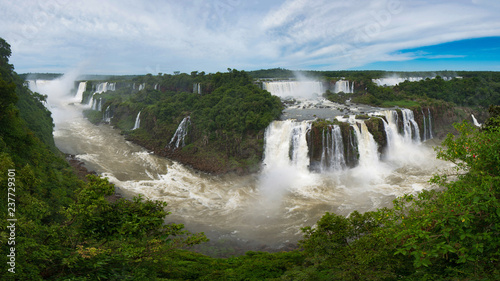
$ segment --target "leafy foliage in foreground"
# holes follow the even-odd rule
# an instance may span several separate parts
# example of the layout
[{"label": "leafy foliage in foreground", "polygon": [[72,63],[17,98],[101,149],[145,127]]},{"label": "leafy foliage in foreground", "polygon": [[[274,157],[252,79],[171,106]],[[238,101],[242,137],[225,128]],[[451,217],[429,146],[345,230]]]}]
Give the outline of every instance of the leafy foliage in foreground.
[{"label": "leafy foliage in foreground", "polygon": [[[285,274],[287,280],[308,280],[392,280],[396,279],[415,280],[496,280],[500,273],[500,160],[500,127],[491,125],[480,130],[465,122],[454,127],[460,132],[458,136],[449,135],[443,143],[446,147],[438,149],[438,158],[456,163],[457,176],[455,180],[449,182],[446,176],[435,176],[432,181],[445,188],[441,190],[425,191],[416,195],[407,195],[395,200],[393,208],[360,214],[354,211],[348,218],[328,213],[318,222],[316,228],[305,228],[305,238],[302,242],[306,262],[301,266]],[[500,115],[494,115],[499,107],[490,107],[491,117],[487,123],[494,124],[500,120]]]},{"label": "leafy foliage in foreground", "polygon": [[[114,187],[106,180],[91,175],[86,183],[78,179],[60,153],[56,154],[52,135],[53,125],[50,114],[43,105],[44,97],[29,91],[8,63],[11,47],[0,38],[0,120],[0,184],[1,218],[5,223],[9,217],[17,219],[14,232],[3,227],[0,232],[2,273],[2,280],[69,280],[132,279],[136,278],[151,279],[170,275],[161,268],[170,261],[169,256],[180,248],[206,241],[204,234],[191,235],[179,224],[165,224],[165,203],[148,201],[137,198],[132,201],[121,199],[113,203],[107,196],[114,194]],[[6,271],[11,266],[6,263],[12,259],[7,254],[15,253],[15,264],[14,273]],[[8,169],[15,170],[15,186],[8,185]],[[15,200],[15,205],[6,205],[8,192],[13,193],[8,197]]]},{"label": "leafy foliage in foreground", "polygon": [[[438,152],[438,158],[457,163],[456,180],[450,182],[446,176],[436,176],[433,181],[444,188],[437,191],[425,191],[415,196],[407,195],[394,201],[394,208],[361,214],[354,211],[348,218],[328,213],[314,226],[304,228],[304,239],[301,243],[302,250],[282,253],[264,253],[248,252],[244,256],[218,260],[179,248],[206,241],[204,234],[192,235],[184,231],[181,224],[164,224],[165,204],[140,199],[111,201],[107,196],[113,194],[114,188],[107,180],[92,176],[85,182],[78,180],[61,157],[51,151],[51,118],[41,118],[38,123],[49,130],[36,126],[31,130],[21,112],[26,108],[16,104],[20,94],[25,93],[33,114],[47,115],[41,105],[43,98],[22,89],[7,59],[10,53],[5,42],[0,40],[0,168],[1,202],[7,202],[7,169],[16,169],[16,274],[6,272],[9,232],[3,228],[0,232],[2,251],[0,261],[4,266],[1,273],[2,280],[399,280],[498,280],[500,264],[500,127],[500,107],[490,107],[491,117],[480,130],[465,123],[456,125],[459,136],[449,135]],[[7,204],[0,204],[3,222],[7,219]]]}]

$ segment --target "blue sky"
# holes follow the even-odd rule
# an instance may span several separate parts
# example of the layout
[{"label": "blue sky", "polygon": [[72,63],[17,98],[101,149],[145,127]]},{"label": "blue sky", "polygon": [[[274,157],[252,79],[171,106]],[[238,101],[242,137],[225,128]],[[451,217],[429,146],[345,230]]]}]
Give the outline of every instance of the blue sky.
[{"label": "blue sky", "polygon": [[0,35],[11,44],[13,53],[11,60],[19,73],[32,72],[66,72],[78,68],[81,73],[110,74],[130,74],[188,72],[197,70],[207,72],[224,71],[229,68],[250,70],[279,67],[294,69],[335,70],[346,69],[419,70],[500,70],[500,0],[421,0],[417,1],[399,0],[267,0],[263,1],[227,0],[147,0],[143,1],[121,0],[89,0],[83,1],[61,0],[19,0],[14,6],[10,0],[0,0]]},{"label": "blue sky", "polygon": [[478,38],[461,40],[435,45],[398,51],[405,54],[411,54],[415,57],[411,60],[399,61],[374,62],[354,69],[377,69],[407,71],[444,70],[480,70],[500,71],[500,37],[485,37],[483,38]]}]

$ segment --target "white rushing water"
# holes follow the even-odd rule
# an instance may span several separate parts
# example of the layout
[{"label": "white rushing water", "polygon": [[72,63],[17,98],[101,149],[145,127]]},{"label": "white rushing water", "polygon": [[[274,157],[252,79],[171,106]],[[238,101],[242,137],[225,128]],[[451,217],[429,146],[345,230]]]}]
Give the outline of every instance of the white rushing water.
[{"label": "white rushing water", "polygon": [[[311,98],[315,95],[320,96],[328,89],[323,82],[310,80],[311,81],[279,81],[263,82],[262,84],[264,89],[268,91],[272,94],[282,98],[291,97],[302,97]],[[332,90],[335,93],[343,92],[346,93],[354,93],[354,82],[350,82],[346,80],[337,80]]]},{"label": "white rushing water", "polygon": [[132,129],[133,130],[135,130],[139,128],[140,126],[140,114],[141,112],[139,111],[136,118],[134,126]]},{"label": "white rushing water", "polygon": [[[194,83],[193,86],[193,93],[202,94],[201,87],[201,83]],[[156,91],[156,87],[155,85],[155,89]]]},{"label": "white rushing water", "polygon": [[188,133],[188,129],[190,124],[190,118],[189,116],[184,118],[183,119],[179,125],[169,143],[170,146],[173,147],[177,148],[185,146],[185,139]]},{"label": "white rushing water", "polygon": [[353,84],[349,84],[349,81],[344,80],[340,80],[336,82],[334,88],[334,93],[338,93],[342,92],[347,93],[354,93],[354,82],[351,83]]},{"label": "white rushing water", "polygon": [[[372,79],[373,82],[379,86],[394,86],[406,81],[412,82],[416,82],[421,81],[428,78],[430,79],[434,79],[437,77],[400,77],[395,76],[391,77],[387,77],[383,78]],[[441,77],[442,80],[448,81],[456,77]]]},{"label": "white rushing water", "polygon": [[263,82],[263,88],[273,94],[277,96],[282,98],[289,97],[311,97],[314,95],[322,95],[325,91],[324,87],[322,82],[318,81],[276,81],[272,82]]},{"label": "white rushing water", "polygon": [[473,124],[478,127],[481,127],[481,125],[477,120],[473,114],[471,114],[471,117],[473,121]]},{"label": "white rushing water", "polygon": [[96,97],[96,95],[104,93],[108,91],[115,91],[116,87],[116,83],[102,82],[103,83],[99,83],[95,86],[95,90],[89,98],[88,98],[85,103],[89,104],[91,109],[94,110],[101,111],[102,109],[102,103],[103,101],[101,97]]},{"label": "white rushing water", "polygon": [[87,83],[87,81],[83,81],[85,82],[80,82],[78,87],[77,92],[75,96],[75,99],[80,102],[84,101],[83,100],[83,93],[86,89]]},{"label": "white rushing water", "polygon": [[344,153],[344,148],[343,139],[340,127],[337,125],[330,126],[322,132],[322,144],[321,167],[321,171],[340,171],[346,168],[346,163]]},{"label": "white rushing water", "polygon": [[[326,211],[346,215],[355,210],[368,211],[389,205],[396,196],[431,188],[427,181],[439,168],[448,167],[448,163],[436,160],[432,149],[419,141],[406,129],[403,136],[398,133],[396,115],[391,111],[379,112],[388,119],[386,129],[391,135],[386,159],[380,156],[377,145],[365,125],[352,119],[360,154],[359,165],[354,168],[346,168],[342,163],[339,129],[334,125],[324,135],[326,147],[324,161],[333,161],[332,168],[317,172],[310,170],[307,135],[311,128],[310,121],[285,120],[272,122],[265,132],[265,148],[262,171],[258,174],[243,176],[230,175],[213,176],[195,171],[176,162],[155,155],[136,145],[124,140],[120,132],[107,125],[94,126],[82,117],[82,110],[86,107],[75,102],[75,89],[71,92],[72,85],[62,79],[46,82],[46,88],[38,87],[39,91],[48,96],[56,126],[54,136],[57,145],[62,152],[73,154],[86,163],[87,168],[96,171],[116,185],[119,192],[127,196],[143,194],[146,198],[168,202],[168,209],[171,213],[166,220],[185,224],[191,231],[204,231],[213,238],[219,237],[236,239],[240,241],[253,240],[278,247],[286,242],[294,242],[301,238],[301,227],[313,225]],[[189,118],[185,117],[179,125],[178,131],[169,143],[177,147],[181,146],[188,128]],[[112,113],[108,106],[103,119],[109,118]],[[413,126],[411,120],[407,120],[408,126]]]}]

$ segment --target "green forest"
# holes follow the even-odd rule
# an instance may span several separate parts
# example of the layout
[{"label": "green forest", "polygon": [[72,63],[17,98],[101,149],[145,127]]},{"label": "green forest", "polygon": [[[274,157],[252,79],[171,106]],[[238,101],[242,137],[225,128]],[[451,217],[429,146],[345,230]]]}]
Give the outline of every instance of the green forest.
[{"label": "green forest", "polygon": [[[408,107],[419,105],[426,105],[438,103],[443,101],[451,103],[457,106],[463,106],[487,108],[491,105],[500,105],[500,73],[484,71],[449,71],[427,72],[405,72],[374,70],[352,71],[347,70],[341,71],[299,71],[295,72],[285,69],[277,68],[275,69],[258,70],[249,72],[250,76],[257,79],[294,79],[297,73],[304,77],[332,82],[338,81],[340,76],[345,80],[352,81],[356,83],[354,94],[348,94],[343,93],[337,94],[328,92],[324,96],[335,102],[343,103],[350,98],[352,102],[385,107],[399,106]],[[428,77],[415,83],[407,81],[392,87],[379,87],[371,80],[385,77]],[[442,77],[453,78],[447,82]]]},{"label": "green forest", "polygon": [[396,105],[410,101],[420,104],[432,104],[438,101],[443,101],[451,103],[456,106],[463,106],[487,108],[491,105],[496,105],[500,104],[500,74],[493,72],[489,72],[479,73],[469,73],[465,72],[460,78],[454,78],[449,81],[445,81],[441,76],[437,76],[433,79],[428,78],[417,82],[412,82],[406,81],[393,87],[378,87],[370,81],[363,80],[361,84],[365,86],[365,90],[360,90],[358,93],[352,94],[353,100],[355,102],[370,104],[378,106],[391,106]]},{"label": "green forest", "polygon": [[[229,69],[229,72],[210,74],[194,72],[190,74],[159,74],[154,76],[150,74],[124,82],[117,80],[117,90],[94,95],[94,99],[103,99],[102,110],[88,110],[85,115],[94,123],[102,122],[102,117],[108,107],[112,114],[111,124],[122,130],[127,138],[161,154],[178,159],[190,164],[201,170],[217,173],[232,171],[243,172],[256,171],[259,167],[263,152],[263,134],[268,125],[280,116],[283,107],[279,98],[260,88],[254,84],[252,78],[244,71]],[[190,121],[187,135],[183,147],[173,147],[170,142],[182,120],[188,116]],[[136,115],[141,112],[141,127],[133,131]],[[91,83],[87,83],[88,90],[84,94],[84,100],[89,98],[93,93]],[[193,84],[198,84],[200,93],[193,92]],[[209,164],[206,159],[213,159]]]},{"label": "green forest", "polygon": [[[393,207],[365,213],[354,212],[348,217],[327,213],[312,227],[303,228],[303,237],[296,250],[273,253],[249,251],[245,255],[226,258],[215,258],[194,252],[190,247],[208,241],[203,233],[188,233],[182,224],[164,224],[164,218],[169,215],[167,202],[150,201],[140,197],[131,200],[113,198],[114,186],[105,179],[93,175],[81,180],[55,146],[52,133],[54,127],[50,112],[43,105],[46,97],[30,91],[9,62],[11,51],[8,43],[0,38],[0,195],[3,226],[0,233],[2,247],[0,279],[5,280],[500,280],[500,109],[499,105],[489,107],[490,117],[480,129],[465,121],[455,125],[457,134],[448,136],[437,150],[437,157],[457,164],[453,181],[444,175],[436,175],[431,181],[441,187],[412,196],[408,195],[394,200]],[[180,97],[173,93],[158,98],[152,90],[145,96],[131,96],[141,107],[134,107],[130,121],[141,108],[162,116],[163,120],[179,121],[175,116],[191,114],[199,133],[216,140],[221,136],[236,138],[260,129],[279,114],[281,106],[277,100],[253,87],[247,73],[232,70],[226,74],[203,75],[198,73],[173,75],[171,79],[186,80],[185,87],[192,87],[192,79],[200,79],[202,90],[211,91],[212,95],[187,94]],[[442,91],[451,91],[466,79],[435,89],[433,85],[441,85],[439,79],[392,88],[408,95],[425,94],[434,99],[442,98],[450,102],[482,105],[479,96],[496,97],[500,92],[489,89],[475,91],[481,96],[471,95],[467,89],[462,90],[464,99],[441,95]],[[223,114],[239,114],[238,118],[215,125],[211,122],[218,117],[209,109],[215,108]],[[478,75],[478,83],[485,81],[492,88],[499,74]],[[268,105],[268,111],[250,110],[254,103]],[[176,83],[169,84],[169,79],[164,80],[162,87],[178,90]],[[134,79],[156,79],[154,75]],[[210,108],[202,106],[205,102],[211,104]]]}]

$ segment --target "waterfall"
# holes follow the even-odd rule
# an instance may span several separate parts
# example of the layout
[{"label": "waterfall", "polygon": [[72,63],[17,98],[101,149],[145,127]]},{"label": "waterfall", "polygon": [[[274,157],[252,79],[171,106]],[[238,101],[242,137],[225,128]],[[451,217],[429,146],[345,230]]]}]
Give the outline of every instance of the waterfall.
[{"label": "waterfall", "polygon": [[[417,137],[420,131],[417,124],[410,121],[413,116],[412,115],[409,110],[402,110],[403,124],[401,122],[401,116],[394,110],[387,110],[379,112],[378,114],[383,115],[387,122],[384,121],[385,132],[387,139],[387,146],[383,153],[383,160],[394,165],[413,165],[417,163],[425,165],[425,157],[422,153],[426,150],[424,146],[421,146],[421,139]],[[423,115],[424,122],[423,135],[422,139],[428,140],[433,138],[430,110],[427,111],[427,116]],[[400,131],[401,125],[406,128]]]},{"label": "waterfall", "polygon": [[402,135],[398,134],[398,126],[399,118],[397,112],[394,110],[385,110],[377,113],[386,117],[387,122],[384,121],[388,145],[396,146],[402,143],[412,143],[410,142],[420,143],[420,131],[417,123],[414,119],[414,115],[412,111],[408,109],[401,109],[402,114],[403,118],[403,130]]},{"label": "waterfall", "polygon": [[308,149],[306,135],[311,127],[311,123],[305,121],[301,122],[297,122],[292,120],[287,120],[283,121],[273,121],[266,130],[265,135],[265,143],[263,164],[265,170],[277,168],[293,167],[303,171],[307,171],[309,164]]},{"label": "waterfall", "polygon": [[156,85],[155,83],[154,90],[159,90],[159,84],[157,83]]},{"label": "waterfall", "polygon": [[325,171],[330,170],[338,171],[343,169],[346,167],[346,163],[344,155],[344,148],[342,136],[340,127],[337,125],[329,126],[323,130],[322,139],[321,171]]},{"label": "waterfall", "polygon": [[423,131],[424,129],[423,133],[423,137],[422,141],[426,141],[428,139],[427,135],[428,133],[426,123],[426,117],[423,111],[423,108],[421,112],[422,113],[423,127],[424,125]]},{"label": "waterfall", "polygon": [[140,91],[144,89],[145,89],[145,85],[147,84],[143,83],[139,85],[139,89],[138,90]]},{"label": "waterfall", "polygon": [[92,108],[94,101],[94,97],[96,93],[95,91],[89,98],[87,98],[86,104],[90,104],[91,109]]},{"label": "waterfall", "polygon": [[179,148],[182,143],[182,147],[185,146],[185,137],[187,136],[188,132],[188,127],[190,124],[190,117],[188,116],[183,119],[179,125],[170,142],[169,141],[169,145],[171,148],[173,144],[175,148]]},{"label": "waterfall", "polygon": [[473,124],[478,127],[481,127],[481,125],[477,120],[473,114],[471,114],[472,120],[473,120]]},{"label": "waterfall", "polygon": [[112,116],[110,105],[109,104],[106,108],[106,109],[103,115],[103,121],[104,121],[108,123],[110,123]]},{"label": "waterfall", "polygon": [[404,138],[408,143],[411,139],[412,140],[417,143],[420,143],[420,134],[418,125],[414,118],[414,116],[413,111],[412,111],[408,109],[402,109],[403,120],[404,130]]},{"label": "waterfall", "polygon": [[193,86],[193,93],[200,94],[202,94],[201,89],[201,83],[194,83]]},{"label": "waterfall", "polygon": [[92,95],[91,109],[94,110],[98,111],[102,111],[102,98],[96,98],[93,96]]},{"label": "waterfall", "polygon": [[431,113],[429,107],[428,109],[428,113],[427,118],[423,110],[422,111],[423,127],[424,125],[423,131],[424,129],[422,136],[423,134],[423,140],[421,141],[425,141],[433,138],[432,130],[431,117]]},{"label": "waterfall", "polygon": [[272,122],[266,130],[265,137],[264,170],[282,166],[296,171],[309,171],[312,162],[322,172],[331,172],[344,170],[348,167],[360,166],[365,168],[374,167],[381,164],[381,160],[396,163],[407,163],[409,153],[414,153],[417,146],[421,143],[421,139],[427,140],[432,138],[430,110],[428,116],[424,115],[423,137],[419,136],[421,131],[414,117],[413,111],[401,108],[401,112],[394,110],[385,110],[373,114],[382,120],[386,137],[386,146],[381,150],[364,121],[355,119],[354,115],[347,118],[337,118],[340,122],[350,122],[349,131],[343,132],[338,124],[327,125],[311,140],[322,143],[320,147],[312,150],[310,155],[306,137],[307,132],[311,131],[312,124],[308,121],[299,121],[289,120]]},{"label": "waterfall", "polygon": [[343,80],[338,80],[335,84],[334,88],[334,92],[337,93],[341,92],[348,93],[353,93],[354,87],[354,82],[352,82],[352,88],[349,84],[349,81]]},{"label": "waterfall", "polygon": [[86,80],[85,82],[80,82],[78,88],[77,92],[75,96],[75,100],[76,100],[81,103],[83,102],[83,92],[85,92],[87,84]]},{"label": "waterfall", "polygon": [[297,96],[306,97],[310,97],[316,94],[320,95],[324,93],[323,83],[319,81],[278,81],[276,82],[263,82],[263,89],[267,90],[272,94],[281,97],[286,97],[290,96],[299,97]]},{"label": "waterfall", "polygon": [[103,93],[107,91],[108,89],[108,82],[102,82],[104,83],[100,83],[97,85],[97,89],[95,93]]},{"label": "waterfall", "polygon": [[97,93],[94,93],[92,96],[91,100],[91,104],[90,105],[92,106],[90,106],[92,110],[97,110],[97,105],[96,98],[93,96]]},{"label": "waterfall", "polygon": [[354,129],[351,125],[349,128],[348,138],[348,142],[347,142],[349,147],[346,150],[345,161],[346,159],[346,164],[349,164],[350,168],[356,166],[359,162],[358,145],[357,140],[355,136]]},{"label": "waterfall", "polygon": [[141,111],[138,112],[140,113],[138,113],[136,118],[134,128],[133,126],[132,130],[135,130],[139,128],[140,126],[140,115]]},{"label": "waterfall", "polygon": [[429,139],[432,139],[433,137],[432,130],[431,115],[430,109],[428,107],[428,119],[429,135]]},{"label": "waterfall", "polygon": [[382,122],[383,121],[385,133],[386,133],[387,145],[387,150],[390,151],[395,147],[395,138],[396,138],[395,134],[397,134],[397,127],[396,127],[396,131],[393,131],[395,128],[390,125],[384,118],[381,118]]},{"label": "waterfall", "polygon": [[309,165],[308,149],[306,137],[307,132],[311,129],[311,124],[307,122],[301,122],[293,125],[290,141],[290,153],[289,151],[291,161],[293,165],[306,169]]},{"label": "waterfall", "polygon": [[[104,82],[96,85],[94,90],[96,90],[94,92],[86,102],[88,104],[90,104],[90,109],[95,110],[101,111],[102,109],[102,98],[96,99],[95,96],[96,94],[100,94],[104,93],[108,91],[115,91],[115,89],[116,83],[112,83]],[[80,87],[83,82],[81,82],[79,86]]]},{"label": "waterfall", "polygon": [[288,192],[301,187],[311,185],[316,182],[314,175],[309,172],[310,159],[309,158],[309,149],[307,143],[307,136],[311,128],[311,123],[307,121],[300,122],[292,120],[286,120],[284,121],[273,121],[267,128],[265,132],[264,156],[262,170],[259,176],[259,191],[263,196],[264,200],[264,204],[270,204],[278,200]]},{"label": "waterfall", "polygon": [[356,124],[352,125],[354,129],[357,140],[358,145],[359,157],[359,165],[366,167],[375,167],[377,164],[379,159],[378,146],[373,137],[369,131],[365,123],[361,122],[360,124],[361,130]]},{"label": "waterfall", "polygon": [[400,77],[391,77],[387,78],[384,78],[372,79],[372,83],[373,82],[379,86],[394,86],[399,84],[405,81],[415,82],[420,81],[424,79],[423,77],[408,77],[404,78]]}]

